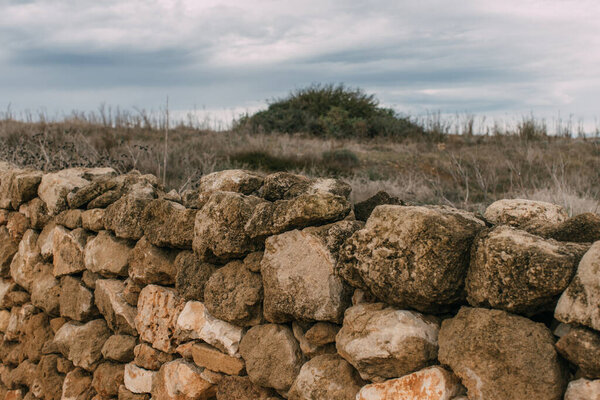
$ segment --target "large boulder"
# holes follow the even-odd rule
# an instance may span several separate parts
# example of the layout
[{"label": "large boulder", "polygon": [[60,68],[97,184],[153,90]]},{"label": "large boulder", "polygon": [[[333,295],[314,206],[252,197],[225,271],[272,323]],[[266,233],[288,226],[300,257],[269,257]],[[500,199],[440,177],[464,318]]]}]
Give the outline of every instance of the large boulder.
[{"label": "large boulder", "polygon": [[259,192],[260,196],[270,201],[285,200],[289,200],[304,194],[329,193],[347,198],[351,191],[351,186],[344,182],[336,179],[322,178],[311,179],[305,176],[286,172],[279,172],[265,176],[264,183]]},{"label": "large boulder", "polygon": [[543,324],[499,310],[463,307],[455,317],[444,321],[439,333],[439,361],[443,364],[450,366],[468,390],[468,398],[492,400],[519,399],[534,399],[557,400],[562,399],[566,383],[564,368],[555,349],[553,336]]},{"label": "large boulder", "polygon": [[103,357],[101,351],[105,341],[110,337],[110,332],[104,320],[98,319],[83,324],[75,322],[68,322],[61,326],[54,338],[54,343],[59,351],[76,366],[84,369],[88,371],[93,371]]},{"label": "large boulder", "polygon": [[600,241],[596,241],[583,257],[580,262],[575,276],[564,293],[561,296],[555,310],[555,318],[566,323],[575,323],[588,326],[600,332],[600,309],[597,304],[600,304]]},{"label": "large boulder", "polygon": [[550,203],[540,201],[521,199],[503,199],[493,203],[485,210],[484,217],[486,220],[495,225],[508,225],[528,230],[532,229],[536,229],[549,224],[557,224],[565,221],[568,217],[566,210],[561,206]]},{"label": "large boulder", "polygon": [[202,370],[193,364],[181,359],[164,364],[154,378],[151,394],[153,398],[164,400],[207,400],[215,396],[216,389],[213,385],[202,377]]},{"label": "large boulder", "polygon": [[600,380],[590,380],[581,378],[570,382],[565,393],[564,400],[600,400]]},{"label": "large boulder", "polygon": [[338,353],[357,369],[363,379],[379,382],[391,378],[396,378],[416,371],[435,363],[437,358],[439,322],[434,318],[425,316],[415,312],[395,309],[382,303],[364,303],[349,308],[345,313],[343,326],[336,336],[336,344]]},{"label": "large boulder", "polygon": [[96,281],[95,296],[95,301],[98,308],[106,320],[110,329],[117,333],[122,333],[132,335],[137,335],[135,324],[135,319],[137,312],[136,308],[131,306],[124,300],[123,295],[125,285],[122,281],[114,279],[100,279]]},{"label": "large boulder", "polygon": [[576,271],[577,264],[588,247],[584,245],[548,240],[508,226],[498,226],[479,235],[474,243],[470,265],[465,284],[469,303],[474,306],[481,306],[502,309],[510,312],[531,315],[541,311],[553,309],[558,298],[567,287]]},{"label": "large boulder", "polygon": [[468,213],[449,208],[408,207],[395,205],[383,205],[375,208],[364,228],[354,233],[341,250],[340,260],[338,264],[339,274],[355,287],[371,291],[379,300],[404,308],[412,308],[422,311],[435,311],[463,299],[464,280],[468,266],[470,246],[477,232],[485,227],[484,223]]},{"label": "large boulder", "polygon": [[354,400],[359,390],[365,383],[360,377],[356,370],[346,361],[337,354],[328,354],[315,357],[303,365],[288,394],[288,400],[327,399]]},{"label": "large boulder", "polygon": [[179,253],[174,262],[176,271],[175,286],[180,296],[187,300],[193,300],[204,301],[204,294],[205,286],[212,274],[216,271],[216,267],[212,264],[201,261],[198,256],[191,251],[184,250]]},{"label": "large boulder", "polygon": [[37,246],[38,234],[32,230],[28,230],[19,244],[17,253],[14,256],[10,266],[10,274],[14,281],[29,292],[31,292],[34,281],[41,271],[39,265],[42,260],[39,247]]},{"label": "large boulder", "polygon": [[572,363],[578,366],[582,376],[592,379],[600,379],[600,334],[594,331],[581,327],[574,327],[564,334],[556,344],[557,349],[561,355]]},{"label": "large boulder", "polygon": [[344,311],[350,304],[351,296],[350,287],[334,272],[340,247],[345,239],[362,226],[357,221],[342,221],[333,224],[290,231],[268,238],[266,242],[265,252],[261,264],[261,272],[265,293],[264,310],[266,319],[271,322],[280,323],[295,319],[341,323]]},{"label": "large boulder", "polygon": [[129,261],[129,277],[135,282],[142,285],[155,284],[171,285],[175,283],[176,272],[175,261],[178,252],[175,250],[153,246],[144,236],[135,246],[130,254]]},{"label": "large boulder", "polygon": [[116,238],[110,231],[101,230],[97,236],[87,242],[85,247],[84,260],[85,265],[88,270],[106,277],[128,276],[128,261],[133,246],[129,240]]},{"label": "large boulder", "polygon": [[180,248],[184,249],[191,248],[194,235],[194,230],[195,216],[198,210],[192,209],[186,209],[183,205],[163,199],[157,199],[150,202],[146,207],[142,215],[142,223],[144,234],[147,240],[155,246]]},{"label": "large boulder", "polygon": [[58,225],[54,230],[53,237],[53,255],[54,275],[57,277],[82,272],[86,269],[84,261],[84,251],[87,241],[90,236],[88,232],[81,228],[70,231]]},{"label": "large boulder", "polygon": [[287,326],[272,324],[256,326],[250,329],[242,339],[240,346],[240,352],[246,363],[246,369],[251,381],[256,385],[273,388],[279,391],[288,391],[299,373],[304,360],[298,344],[291,330]]}]

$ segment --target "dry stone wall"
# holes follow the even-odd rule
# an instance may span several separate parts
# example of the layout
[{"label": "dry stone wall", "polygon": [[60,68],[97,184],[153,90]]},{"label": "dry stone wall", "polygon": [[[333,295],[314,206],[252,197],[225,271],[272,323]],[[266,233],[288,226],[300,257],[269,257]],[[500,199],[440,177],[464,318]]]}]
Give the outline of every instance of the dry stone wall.
[{"label": "dry stone wall", "polygon": [[491,205],[483,216],[443,206],[413,206],[382,194],[354,206],[349,203],[350,187],[341,181],[280,173],[265,176],[242,170],[223,171],[202,177],[197,190],[165,193],[155,176],[133,172],[118,176],[113,169],[70,169],[47,174],[0,163],[0,399],[89,400],[205,400],[287,399],[432,400],[600,400],[600,216],[591,213],[569,218],[560,206],[523,200],[502,200]]}]

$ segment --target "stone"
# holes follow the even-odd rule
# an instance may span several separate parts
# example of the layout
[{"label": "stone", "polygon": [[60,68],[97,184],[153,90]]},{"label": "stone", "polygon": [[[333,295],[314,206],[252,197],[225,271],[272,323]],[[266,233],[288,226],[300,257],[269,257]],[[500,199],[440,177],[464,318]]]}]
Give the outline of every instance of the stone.
[{"label": "stone", "polygon": [[14,281],[5,279],[0,279],[0,307],[9,309],[13,307],[22,305],[26,303],[30,300],[29,296],[27,292],[21,291],[21,289]]},{"label": "stone", "polygon": [[53,266],[49,264],[38,264],[39,272],[32,284],[31,291],[31,301],[33,305],[41,309],[45,312],[51,315],[59,315],[61,286],[59,280],[56,279],[53,274]]},{"label": "stone", "polygon": [[557,350],[565,359],[578,366],[582,377],[593,379],[600,379],[600,333],[581,327],[573,327],[570,331],[561,337],[556,344]]},{"label": "stone", "polygon": [[378,382],[391,378],[396,378],[419,370],[435,363],[437,358],[439,324],[436,319],[415,312],[397,309],[380,303],[354,305],[346,311],[343,324],[336,337],[336,345],[339,354],[357,369],[363,379]]},{"label": "stone", "polygon": [[32,305],[28,304],[21,307],[12,307],[8,325],[5,331],[4,340],[12,341],[16,341],[20,339],[22,335],[25,322],[29,319],[34,315],[35,309]]},{"label": "stone", "polygon": [[589,380],[582,378],[570,382],[565,393],[564,400],[600,400],[600,380]]},{"label": "stone", "polygon": [[140,394],[143,393],[150,393],[152,390],[152,386],[154,378],[157,373],[158,372],[146,370],[137,366],[133,363],[125,364],[124,373],[124,383],[126,388],[131,392]]},{"label": "stone", "polygon": [[142,215],[145,208],[156,197],[156,193],[152,190],[148,189],[144,190],[139,189],[131,192],[113,203],[106,208],[103,218],[105,228],[114,232],[117,237],[126,239],[139,240],[143,235]]},{"label": "stone", "polygon": [[6,225],[8,219],[9,213],[10,215],[10,210],[0,208],[0,226],[2,226]]},{"label": "stone", "polygon": [[82,227],[87,230],[97,232],[99,232],[105,229],[103,220],[105,209],[95,208],[97,209],[93,209],[87,210],[82,213]]},{"label": "stone", "polygon": [[178,251],[174,250],[162,248],[152,245],[144,236],[135,246],[130,254],[129,261],[129,277],[135,282],[143,285],[156,284],[171,285],[175,283],[176,272],[175,265],[175,259]]},{"label": "stone", "polygon": [[24,215],[29,221],[31,228],[38,230],[42,230],[46,224],[50,221],[51,218],[49,214],[46,206],[44,202],[37,197],[26,203],[21,205],[18,210],[20,214]]},{"label": "stone", "polygon": [[575,273],[579,261],[588,247],[584,245],[547,240],[512,227],[501,225],[483,232],[474,241],[471,260],[465,284],[468,302],[474,306],[490,307],[516,313],[533,315],[541,311],[552,310],[561,294],[566,289]]},{"label": "stone", "polygon": [[25,203],[37,196],[38,187],[42,179],[43,172],[30,169],[9,168],[0,173],[0,207],[6,209],[10,208],[17,210],[21,204]]},{"label": "stone", "polygon": [[549,224],[536,229],[534,233],[542,237],[554,239],[560,241],[587,243],[591,243],[600,240],[600,215],[593,213],[584,213],[572,217],[558,224]]},{"label": "stone", "polygon": [[173,400],[207,400],[215,396],[215,387],[201,376],[202,371],[193,364],[183,360],[180,359],[164,364],[161,368],[153,380],[152,397],[156,399]]},{"label": "stone", "polygon": [[176,271],[175,286],[180,296],[186,300],[193,300],[204,301],[204,291],[206,283],[217,268],[213,265],[202,261],[191,251],[184,250],[179,253],[175,260],[175,267]]},{"label": "stone", "polygon": [[37,245],[38,234],[32,230],[28,230],[19,244],[17,253],[14,256],[10,266],[10,270],[11,276],[17,284],[29,292],[31,292],[33,283],[40,271],[38,265],[42,261],[39,248]]},{"label": "stone", "polygon": [[173,333],[176,329],[177,319],[184,306],[183,300],[179,298],[173,289],[163,287],[155,285],[148,285],[141,291],[138,301],[137,308],[138,312],[135,318],[135,326],[141,340],[150,343],[155,349],[170,353],[174,352],[175,347]]},{"label": "stone", "polygon": [[546,202],[522,199],[503,199],[493,203],[485,210],[484,217],[487,221],[495,225],[507,225],[519,228],[533,229],[550,224],[557,224],[565,221],[568,217],[566,210],[560,206]]},{"label": "stone", "polygon": [[56,334],[57,331],[68,321],[66,318],[62,317],[56,317],[58,318],[53,318],[49,321],[52,331]]},{"label": "stone", "polygon": [[205,285],[204,294],[204,305],[211,315],[238,326],[252,326],[262,323],[262,310],[263,288],[261,275],[250,271],[242,261],[236,260],[217,270],[212,274]]},{"label": "stone", "polygon": [[60,310],[60,315],[78,321],[86,321],[94,318],[98,316],[98,310],[95,305],[93,292],[91,291],[83,285],[80,279],[70,276],[64,276],[61,280],[61,292],[59,300]]},{"label": "stone", "polygon": [[62,395],[62,389],[64,377],[57,369],[57,364],[60,357],[56,355],[44,355],[41,359],[37,366],[35,374],[30,390],[35,397],[50,400],[60,400]]},{"label": "stone", "polygon": [[218,400],[230,400],[234,399],[239,400],[274,400],[278,398],[272,389],[262,387],[253,384],[247,376],[224,376],[218,384],[216,396]]},{"label": "stone", "polygon": [[499,310],[463,307],[454,318],[444,320],[439,333],[439,351],[438,358],[441,363],[449,366],[467,389],[469,399],[503,400],[508,399],[534,399],[557,400],[562,398],[566,384],[566,374],[554,346],[554,339],[551,333],[543,324]]},{"label": "stone", "polygon": [[80,367],[88,371],[93,371],[102,358],[101,350],[105,342],[110,337],[110,332],[105,321],[101,319],[97,319],[83,324],[71,321],[64,324],[56,333],[54,339],[54,343],[59,351],[64,357],[73,362],[75,366]]},{"label": "stone", "polygon": [[66,210],[60,213],[55,217],[55,221],[57,225],[63,226],[69,229],[74,229],[82,227],[82,215],[83,211],[78,209],[72,209],[70,210]]},{"label": "stone", "polygon": [[587,326],[600,332],[600,309],[597,304],[600,304],[600,241],[593,244],[580,261],[575,276],[565,291],[561,296],[557,304],[555,311],[555,318],[560,321],[566,323],[575,323]]},{"label": "stone", "polygon": [[137,306],[137,303],[139,298],[139,294],[144,286],[139,284],[128,278],[124,281],[125,285],[125,289],[123,293],[123,297],[125,301],[129,304],[133,306]]},{"label": "stone", "polygon": [[301,400],[318,398],[329,399],[354,400],[359,390],[365,383],[353,367],[346,361],[337,354],[326,354],[315,357],[303,365],[288,394],[288,400]]},{"label": "stone", "polygon": [[21,241],[24,234],[30,227],[30,222],[27,217],[19,212],[12,212],[9,216],[6,226],[11,239],[17,243]]},{"label": "stone", "polygon": [[310,322],[294,321],[292,324],[292,329],[294,336],[298,342],[302,352],[306,358],[312,358],[319,355],[328,354],[334,354],[337,352],[335,344],[335,337],[333,338],[333,342],[321,345],[317,345],[312,343],[307,340],[305,334],[311,327]]},{"label": "stone", "polygon": [[270,201],[285,200],[291,199],[307,192],[311,184],[311,179],[305,176],[286,172],[278,172],[264,177],[264,183],[260,191],[260,196]]},{"label": "stone", "polygon": [[339,248],[345,239],[360,227],[360,223],[349,221],[343,221],[317,228],[307,228],[301,231],[293,230],[268,238],[265,244],[265,250],[261,265],[261,273],[264,286],[264,314],[268,321],[278,323],[286,322],[293,319],[313,321],[326,321],[341,323],[345,309],[350,305],[352,292],[349,286],[336,273],[335,267]]},{"label": "stone", "polygon": [[146,207],[142,215],[142,223],[144,235],[149,242],[158,247],[169,247],[185,249],[191,248],[194,234],[194,230],[195,216],[198,210],[192,209],[186,209],[183,205],[162,199],[157,199],[150,202]]},{"label": "stone", "polygon": [[141,394],[134,393],[129,390],[124,386],[126,385],[120,385],[117,399],[120,400],[148,400],[150,399],[150,395],[145,393]]},{"label": "stone", "polygon": [[24,319],[21,329],[21,349],[23,352],[31,362],[38,362],[41,358],[45,348],[45,344],[53,339],[54,335],[49,324],[48,316],[43,313],[38,313]]},{"label": "stone", "polygon": [[357,288],[369,291],[381,301],[403,308],[411,308],[424,312],[437,312],[463,299],[464,280],[468,266],[470,247],[477,232],[486,226],[470,214],[453,209],[435,209],[431,208],[393,205],[382,205],[375,208],[364,228],[354,233],[341,248],[337,271],[349,284]]},{"label": "stone", "polygon": [[0,332],[4,333],[8,327],[10,316],[10,311],[6,310],[0,310]]},{"label": "stone", "polygon": [[44,226],[38,238],[37,244],[40,250],[40,254],[45,262],[52,262],[53,257],[54,245],[54,233],[57,228],[56,224],[51,220],[48,224]]},{"label": "stone", "polygon": [[223,353],[217,349],[205,343],[196,343],[191,346],[191,353],[195,364],[200,367],[206,368],[212,371],[224,373],[230,375],[240,375],[245,368],[244,361],[239,358],[233,357]]},{"label": "stone", "polygon": [[119,386],[124,383],[124,364],[120,364],[111,362],[103,362],[94,370],[92,385],[98,395],[102,396],[104,398],[110,398],[118,395]]},{"label": "stone", "polygon": [[176,329],[177,329],[176,335],[180,341],[194,340],[199,339],[204,341],[223,351],[231,356],[237,356],[240,342],[243,335],[243,329],[239,327],[218,319],[210,315],[203,303],[195,301],[188,301],[179,315],[177,319]]},{"label": "stone", "polygon": [[405,205],[403,201],[396,197],[391,195],[384,191],[379,191],[374,195],[363,201],[359,202],[354,205],[354,212],[357,220],[366,222],[372,212],[377,206],[382,205]]},{"label": "stone", "polygon": [[139,343],[134,349],[134,356],[135,354],[134,364],[143,369],[156,371],[160,369],[161,365],[168,362],[172,361],[174,359],[174,355],[157,350],[148,345],[144,343]]},{"label": "stone", "polygon": [[95,393],[92,384],[92,376],[81,368],[77,368],[66,374],[63,384],[61,400],[91,400]]},{"label": "stone", "polygon": [[44,201],[51,215],[55,215],[68,208],[67,199],[67,195],[74,190],[88,185],[90,181],[84,178],[85,171],[81,168],[71,168],[52,173],[44,174],[38,188],[38,195],[40,199]]},{"label": "stone", "polygon": [[117,362],[125,363],[133,361],[134,357],[134,350],[137,340],[135,336],[116,334],[109,337],[104,344],[101,350],[103,358],[109,360]]},{"label": "stone", "polygon": [[137,335],[135,324],[135,320],[137,312],[136,308],[128,304],[123,297],[123,292],[126,286],[122,281],[114,279],[101,279],[96,281],[95,298],[96,304],[100,312],[105,318],[110,329],[117,333],[122,333],[132,335]]},{"label": "stone", "polygon": [[0,276],[5,277],[10,276],[10,266],[14,256],[18,250],[18,242],[13,241],[6,227],[4,226],[0,226]]},{"label": "stone", "polygon": [[88,270],[84,270],[86,271],[83,271],[81,279],[84,285],[90,289],[94,290],[96,287],[96,281],[103,278],[101,275],[95,273]]},{"label": "stone", "polygon": [[118,179],[108,177],[103,179],[98,180],[71,192],[67,196],[68,205],[72,208],[82,208],[90,202],[108,191],[116,188],[119,184]]},{"label": "stone", "polygon": [[338,333],[341,327],[337,325],[325,322],[317,322],[305,332],[305,337],[308,342],[316,346],[320,346],[335,342],[337,333]]},{"label": "stone", "polygon": [[375,383],[364,386],[357,395],[355,400],[386,400],[390,399],[417,400],[455,400],[460,398],[455,396],[460,395],[464,390],[459,381],[453,374],[442,367],[438,366],[433,366],[396,379],[389,380],[379,383]]},{"label": "stone", "polygon": [[53,255],[54,275],[57,277],[82,272],[86,269],[84,261],[84,251],[89,234],[81,228],[70,231],[58,225],[53,232]]},{"label": "stone", "polygon": [[201,209],[213,193],[219,191],[240,193],[246,195],[255,194],[259,190],[263,183],[263,177],[255,172],[243,170],[226,170],[215,172],[204,176],[200,179],[198,189],[191,193],[186,203],[188,207]]},{"label": "stone", "polygon": [[260,386],[273,388],[279,391],[288,391],[299,373],[304,361],[300,348],[291,330],[287,326],[272,324],[253,326],[244,336],[240,344],[240,352],[246,364],[246,369],[252,383]]},{"label": "stone", "polygon": [[9,382],[6,383],[9,388],[16,388],[24,386],[28,387],[32,386],[35,375],[36,369],[36,365],[28,360],[25,360],[14,369],[10,372]]}]

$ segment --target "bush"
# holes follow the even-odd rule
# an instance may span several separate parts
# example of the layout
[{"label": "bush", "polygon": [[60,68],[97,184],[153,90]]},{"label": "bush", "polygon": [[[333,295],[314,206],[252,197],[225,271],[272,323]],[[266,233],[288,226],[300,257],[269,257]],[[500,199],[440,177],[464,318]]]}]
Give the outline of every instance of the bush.
[{"label": "bush", "polygon": [[373,95],[368,95],[360,89],[354,89],[341,85],[314,85],[291,92],[288,97],[276,100],[270,103],[267,110],[260,111],[251,116],[246,115],[237,121],[236,128],[243,128],[253,132],[273,132],[290,133],[305,132],[313,135],[338,138],[349,137],[415,137],[425,135],[424,129],[407,118],[400,116],[391,109],[381,108]]}]

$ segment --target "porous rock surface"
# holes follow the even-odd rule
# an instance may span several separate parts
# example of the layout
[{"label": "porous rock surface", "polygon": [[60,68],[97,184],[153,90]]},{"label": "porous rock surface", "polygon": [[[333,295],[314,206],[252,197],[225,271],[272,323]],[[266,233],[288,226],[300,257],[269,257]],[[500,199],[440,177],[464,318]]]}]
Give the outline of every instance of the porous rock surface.
[{"label": "porous rock surface", "polygon": [[522,199],[503,199],[495,202],[488,206],[484,214],[485,219],[495,225],[507,225],[522,228],[526,230],[536,229],[549,224],[557,224],[566,221],[568,217],[566,210],[562,207],[551,203],[546,202]]}]

